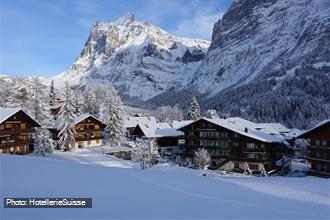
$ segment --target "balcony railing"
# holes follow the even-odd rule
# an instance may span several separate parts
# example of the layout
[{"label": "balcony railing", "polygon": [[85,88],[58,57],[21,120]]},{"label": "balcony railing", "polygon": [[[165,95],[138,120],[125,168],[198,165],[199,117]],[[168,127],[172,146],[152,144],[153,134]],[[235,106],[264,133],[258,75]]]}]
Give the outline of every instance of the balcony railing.
[{"label": "balcony railing", "polygon": [[0,147],[8,147],[17,146],[23,144],[32,144],[33,142],[33,140],[27,140],[25,141],[17,141],[4,143],[0,143]]},{"label": "balcony railing", "polygon": [[18,134],[29,133],[34,133],[35,131],[35,129],[31,128],[29,129],[14,129],[2,130],[0,131],[0,135]]}]

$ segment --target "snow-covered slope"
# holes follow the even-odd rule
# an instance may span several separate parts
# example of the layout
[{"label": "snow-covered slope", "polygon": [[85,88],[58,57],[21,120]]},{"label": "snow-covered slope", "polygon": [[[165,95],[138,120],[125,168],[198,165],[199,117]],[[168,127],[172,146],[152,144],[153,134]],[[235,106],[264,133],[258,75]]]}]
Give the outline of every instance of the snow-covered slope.
[{"label": "snow-covered slope", "polygon": [[55,77],[55,81],[59,82],[65,80],[67,80],[74,84],[82,84],[91,83],[97,81],[113,85],[117,89],[123,94],[131,97],[135,97],[141,100],[145,100],[165,91],[176,90],[181,88],[186,85],[187,79],[195,70],[204,56],[209,45],[209,41],[179,38],[169,34],[157,27],[145,22],[136,21],[133,14],[130,13],[112,22],[96,22],[93,26],[90,35],[80,56],[68,70]]},{"label": "snow-covered slope", "polygon": [[205,58],[191,80],[191,86],[196,87],[203,93],[209,93],[211,97],[226,88],[245,84],[278,70],[292,70],[305,64],[312,65],[330,65],[330,1],[326,0],[319,0],[315,1],[305,0],[242,0],[235,1],[224,15],[214,26],[211,45]]},{"label": "snow-covered slope", "polygon": [[[294,178],[282,177],[261,177],[221,176],[211,172],[204,176],[199,175],[201,171],[174,166],[162,165],[146,170],[142,170],[133,162],[121,160],[102,154],[102,150],[98,146],[99,154],[89,149],[78,153],[68,152],[60,153],[44,158],[26,155],[22,156],[0,154],[0,177],[1,181],[0,190],[0,219],[179,219],[329,219],[329,180],[315,177]],[[22,208],[12,209],[3,207],[4,198],[27,198],[25,197],[48,198],[62,198],[66,197],[79,198],[92,198],[93,208],[84,209],[52,208]]]}]

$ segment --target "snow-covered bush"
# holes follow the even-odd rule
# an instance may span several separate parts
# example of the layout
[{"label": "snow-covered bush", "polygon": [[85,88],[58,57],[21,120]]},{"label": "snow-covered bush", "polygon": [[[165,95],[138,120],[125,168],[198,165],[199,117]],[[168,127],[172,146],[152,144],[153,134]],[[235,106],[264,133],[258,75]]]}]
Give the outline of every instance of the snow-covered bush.
[{"label": "snow-covered bush", "polygon": [[45,157],[46,155],[46,153],[53,153],[54,149],[54,142],[51,137],[49,130],[45,128],[38,128],[36,134],[35,142],[34,147],[34,151],[37,155]]},{"label": "snow-covered bush", "polygon": [[194,157],[194,161],[195,165],[197,165],[199,169],[206,170],[207,170],[208,167],[210,163],[211,159],[211,157],[209,153],[206,149],[202,148],[201,148],[196,151],[195,150]]},{"label": "snow-covered bush", "polygon": [[132,160],[138,162],[139,162],[141,169],[145,169],[148,168],[157,163],[157,159],[159,158],[158,146],[157,145],[154,141],[150,141],[146,139],[137,139],[136,142],[136,146],[135,151],[132,152]]}]

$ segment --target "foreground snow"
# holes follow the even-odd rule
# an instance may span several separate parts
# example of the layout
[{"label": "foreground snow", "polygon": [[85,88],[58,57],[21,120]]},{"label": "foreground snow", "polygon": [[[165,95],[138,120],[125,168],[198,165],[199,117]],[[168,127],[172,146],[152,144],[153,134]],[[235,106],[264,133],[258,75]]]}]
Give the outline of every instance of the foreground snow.
[{"label": "foreground snow", "polygon": [[[104,154],[108,148],[96,148],[73,153],[57,153],[46,158],[28,156],[0,155],[0,190],[1,198],[0,219],[56,219],[60,218],[75,219],[119,218],[134,219],[168,219],[172,218],[195,219],[208,218],[225,219],[232,218],[249,219],[253,218],[264,219],[329,219],[330,199],[330,180],[313,177],[298,178],[270,177],[266,178],[260,177],[223,176],[211,171],[206,177],[200,176],[200,172],[167,164],[158,166],[147,170],[140,170],[135,163],[118,159]],[[93,197],[93,209],[3,209],[3,197]]]}]

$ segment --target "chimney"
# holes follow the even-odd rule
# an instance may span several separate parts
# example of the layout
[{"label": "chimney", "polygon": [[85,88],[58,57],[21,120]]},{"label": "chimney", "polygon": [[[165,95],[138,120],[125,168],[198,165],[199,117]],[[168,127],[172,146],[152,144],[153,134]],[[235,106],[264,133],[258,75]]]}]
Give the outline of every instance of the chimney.
[{"label": "chimney", "polygon": [[244,130],[247,134],[248,132],[248,128],[246,126]]}]

